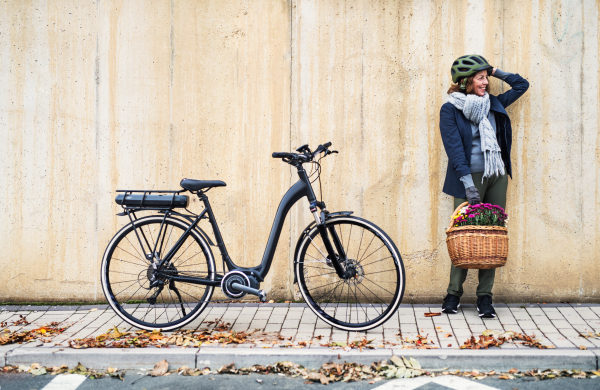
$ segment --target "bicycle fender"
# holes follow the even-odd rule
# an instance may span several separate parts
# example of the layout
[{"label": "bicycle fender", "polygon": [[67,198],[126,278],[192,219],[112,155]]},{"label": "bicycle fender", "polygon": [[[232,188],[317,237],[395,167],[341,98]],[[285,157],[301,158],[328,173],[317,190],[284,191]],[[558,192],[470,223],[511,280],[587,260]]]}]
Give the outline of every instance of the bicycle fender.
[{"label": "bicycle fender", "polygon": [[[300,249],[300,245],[303,240],[310,230],[316,225],[316,221],[313,221],[303,230],[297,242],[294,253],[294,264],[295,264]],[[348,216],[354,213],[352,211],[339,211],[341,212],[327,213],[323,212],[322,215],[324,215],[326,221],[337,216]],[[293,284],[297,284],[297,276],[294,272],[294,279]]]}]

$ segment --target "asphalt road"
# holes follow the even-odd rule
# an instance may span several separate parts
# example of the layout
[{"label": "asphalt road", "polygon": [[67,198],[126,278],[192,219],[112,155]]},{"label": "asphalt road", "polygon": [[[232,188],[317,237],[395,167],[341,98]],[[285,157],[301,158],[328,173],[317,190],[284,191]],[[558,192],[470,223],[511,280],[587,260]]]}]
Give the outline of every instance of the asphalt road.
[{"label": "asphalt road", "polygon": [[[63,390],[136,390],[140,389],[152,390],[156,389],[167,390],[195,389],[244,390],[273,388],[282,389],[298,389],[310,387],[322,387],[320,383],[306,384],[302,378],[291,378],[275,375],[216,375],[193,377],[187,377],[175,375],[156,378],[138,375],[133,371],[126,374],[124,381],[110,378],[95,380],[87,379],[75,387],[62,386],[54,388]],[[508,390],[563,390],[600,389],[600,378],[588,379],[580,379],[564,378],[542,381],[531,378],[508,380],[488,378],[478,381],[462,378],[452,383],[447,381],[453,377],[441,377],[441,383],[426,382],[433,378],[423,377],[412,379],[404,379],[389,381],[380,381],[370,385],[367,381],[347,383],[331,383],[326,389],[356,389],[369,388],[381,390],[402,390],[406,389],[423,390],[446,390],[450,389],[489,390],[497,389]],[[50,383],[56,377],[47,375],[34,377],[26,372],[21,374],[0,374],[0,390],[40,390],[53,388]],[[261,380],[262,384],[257,381]]]}]

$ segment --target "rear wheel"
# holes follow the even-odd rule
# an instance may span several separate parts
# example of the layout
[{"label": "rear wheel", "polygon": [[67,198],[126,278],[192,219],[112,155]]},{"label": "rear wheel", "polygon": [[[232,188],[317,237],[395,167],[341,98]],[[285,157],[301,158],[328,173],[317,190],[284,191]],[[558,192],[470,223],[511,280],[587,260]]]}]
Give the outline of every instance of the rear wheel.
[{"label": "rear wheel", "polygon": [[329,238],[337,252],[336,256],[346,273],[346,277],[342,278],[337,274],[316,226],[309,231],[301,242],[295,262],[295,268],[299,289],[304,299],[316,315],[325,322],[337,328],[352,331],[364,331],[381,325],[393,315],[400,304],[404,292],[405,278],[403,263],[399,252],[390,238],[380,228],[368,221],[355,217],[334,217],[325,222]]},{"label": "rear wheel", "polygon": [[179,328],[189,323],[203,311],[212,296],[215,287],[170,281],[169,276],[187,276],[215,280],[215,267],[213,255],[205,239],[193,229],[169,264],[163,265],[159,277],[154,266],[155,258],[162,259],[190,226],[177,218],[158,216],[151,216],[137,220],[121,229],[112,239],[105,252],[102,264],[102,286],[106,297],[110,305],[123,320],[132,325],[147,330],[159,329],[168,330]]}]

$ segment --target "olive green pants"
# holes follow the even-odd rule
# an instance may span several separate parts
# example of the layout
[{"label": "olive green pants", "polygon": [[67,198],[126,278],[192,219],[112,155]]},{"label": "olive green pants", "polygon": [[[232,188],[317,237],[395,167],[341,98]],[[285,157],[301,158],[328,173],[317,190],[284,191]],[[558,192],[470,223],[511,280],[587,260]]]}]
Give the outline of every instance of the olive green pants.
[{"label": "olive green pants", "polygon": [[[486,179],[482,182],[483,172],[471,174],[475,185],[480,195],[482,203],[490,203],[505,208],[506,206],[506,197],[508,182],[508,175]],[[463,295],[463,284],[467,276],[468,269],[457,268],[452,264],[451,269],[449,286],[447,290],[448,294],[454,295],[460,297]],[[477,297],[485,295],[492,296],[492,291],[495,275],[495,269],[480,269],[478,276],[479,281],[476,293]],[[461,198],[454,198],[454,207],[455,209],[468,200]]]}]

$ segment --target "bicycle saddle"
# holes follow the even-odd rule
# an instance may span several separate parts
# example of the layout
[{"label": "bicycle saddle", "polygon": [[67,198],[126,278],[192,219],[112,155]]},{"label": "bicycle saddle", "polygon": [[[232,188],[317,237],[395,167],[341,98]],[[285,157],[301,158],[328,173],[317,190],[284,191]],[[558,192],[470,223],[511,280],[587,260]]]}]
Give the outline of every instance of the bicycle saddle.
[{"label": "bicycle saddle", "polygon": [[206,188],[226,186],[225,182],[217,180],[200,180],[188,179],[184,179],[180,182],[180,186],[185,189],[191,191],[197,191]]}]

